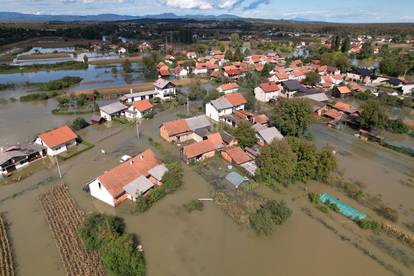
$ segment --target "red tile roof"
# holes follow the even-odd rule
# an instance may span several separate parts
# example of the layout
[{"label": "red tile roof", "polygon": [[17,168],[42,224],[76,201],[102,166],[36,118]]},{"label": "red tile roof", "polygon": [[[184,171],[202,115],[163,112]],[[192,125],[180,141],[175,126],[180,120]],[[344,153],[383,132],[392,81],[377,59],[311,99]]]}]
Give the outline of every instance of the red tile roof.
[{"label": "red tile roof", "polygon": [[266,93],[274,92],[279,90],[279,88],[276,83],[277,82],[265,82],[267,83],[262,83],[260,84],[260,88]]},{"label": "red tile roof", "polygon": [[353,109],[352,105],[342,102],[336,102],[332,107],[335,109],[342,111],[347,112],[351,111]]},{"label": "red tile roof", "polygon": [[228,94],[223,96],[234,106],[237,106],[248,103],[247,102],[246,99],[239,93],[236,93],[232,94]]},{"label": "red tile roof", "polygon": [[140,112],[144,112],[152,108],[154,108],[153,107],[152,103],[148,100],[143,100],[139,101],[133,102],[133,106]]},{"label": "red tile roof", "polygon": [[238,89],[239,87],[240,86],[236,83],[232,82],[232,83],[223,84],[218,87],[219,88],[220,88],[224,91],[232,90],[234,89]]},{"label": "red tile roof", "polygon": [[59,145],[65,144],[66,143],[77,138],[78,137],[73,131],[73,130],[66,125],[65,125],[61,127],[50,131],[39,134],[38,136],[43,142],[45,144],[50,148],[53,148]]},{"label": "red tile roof", "polygon": [[351,93],[351,90],[346,86],[339,86],[341,87],[337,87],[337,91],[338,90],[340,94],[347,94]]},{"label": "red tile roof", "polygon": [[98,177],[99,182],[104,186],[113,197],[116,197],[123,193],[123,188],[132,181],[141,176],[146,176],[150,173],[147,172],[154,167],[159,164],[155,154],[151,149],[148,149],[143,152],[137,155],[126,162],[119,165],[107,172]]},{"label": "red tile roof", "polygon": [[212,133],[207,136],[207,139],[211,141],[215,146],[223,145],[224,143],[220,134],[221,133],[215,132],[217,133]]},{"label": "red tile roof", "polygon": [[269,118],[264,114],[261,114],[256,116],[255,115],[254,120],[255,122],[261,124],[265,124],[269,122]]},{"label": "red tile roof", "polygon": [[234,163],[238,165],[241,164],[251,161],[252,159],[250,156],[239,147],[231,147],[233,148],[228,148],[224,150],[230,157]]},{"label": "red tile roof", "polygon": [[208,140],[204,140],[200,142],[194,143],[183,147],[183,154],[187,157],[185,158],[191,159],[200,155],[213,151],[215,151],[215,146],[212,141]]},{"label": "red tile roof", "polygon": [[342,113],[337,111],[333,109],[329,110],[325,113],[323,115],[331,118],[335,120],[337,120],[341,119],[342,115]]},{"label": "red tile roof", "polygon": [[163,123],[163,125],[165,129],[169,136],[173,136],[178,134],[183,133],[190,131],[190,129],[185,119],[181,119],[177,120],[169,121]]}]

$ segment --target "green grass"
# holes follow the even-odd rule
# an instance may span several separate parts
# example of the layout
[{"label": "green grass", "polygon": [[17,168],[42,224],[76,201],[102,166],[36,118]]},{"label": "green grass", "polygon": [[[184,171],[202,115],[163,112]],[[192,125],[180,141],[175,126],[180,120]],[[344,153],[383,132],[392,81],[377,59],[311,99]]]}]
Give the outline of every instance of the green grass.
[{"label": "green grass", "polygon": [[88,64],[86,63],[73,61],[70,61],[66,62],[61,62],[53,64],[38,64],[23,66],[22,66],[0,65],[0,74],[4,74],[25,73],[42,71],[65,70],[83,70],[88,68]]},{"label": "green grass", "polygon": [[[70,151],[63,153],[57,157],[61,160],[64,161],[69,159],[80,154],[93,148],[95,145],[86,141],[82,141],[78,146],[77,144],[78,149],[73,151],[70,150]],[[82,148],[80,148],[81,145],[85,146]]]}]

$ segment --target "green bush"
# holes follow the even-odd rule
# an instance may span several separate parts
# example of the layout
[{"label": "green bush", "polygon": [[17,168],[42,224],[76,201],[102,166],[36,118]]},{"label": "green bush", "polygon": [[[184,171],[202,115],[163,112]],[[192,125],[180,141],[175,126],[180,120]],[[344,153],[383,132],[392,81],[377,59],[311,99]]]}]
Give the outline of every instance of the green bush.
[{"label": "green bush", "polygon": [[319,196],[318,195],[318,194],[311,192],[309,194],[308,192],[308,197],[311,203],[315,204],[319,204],[320,200]]},{"label": "green bush", "polygon": [[68,76],[61,79],[56,80],[52,80],[50,81],[39,85],[39,89],[42,90],[49,91],[60,90],[66,88],[67,88],[82,81],[82,78],[78,77],[72,77]]},{"label": "green bush", "polygon": [[87,216],[79,231],[79,235],[85,246],[88,252],[99,251],[101,256],[102,262],[108,275],[115,276],[119,275],[132,276],[145,274],[145,265],[143,253],[136,250],[136,243],[131,236],[124,233],[125,227],[124,223],[122,219],[114,216],[101,214],[92,214]]},{"label": "green bush", "polygon": [[192,200],[187,203],[183,204],[183,206],[188,212],[192,212],[192,211],[196,210],[200,211],[203,210],[204,206],[203,202],[202,202],[198,200]]},{"label": "green bush", "polygon": [[81,117],[78,117],[80,118],[76,118],[73,122],[72,121],[71,128],[76,131],[84,128],[88,126],[89,126],[89,122],[88,124],[85,119]]},{"label": "green bush", "polygon": [[378,231],[379,230],[381,226],[380,225],[377,221],[373,220],[370,221],[366,220],[356,220],[356,222],[360,228],[365,229],[363,230],[367,230],[369,229],[374,231]]},{"label": "green bush", "polygon": [[289,218],[292,213],[291,209],[287,207],[284,201],[279,202],[272,200],[266,203],[256,210],[256,212],[249,217],[250,222],[250,226],[255,230],[257,234],[261,235],[262,234],[267,235],[271,234],[275,225],[279,225],[285,222]]}]

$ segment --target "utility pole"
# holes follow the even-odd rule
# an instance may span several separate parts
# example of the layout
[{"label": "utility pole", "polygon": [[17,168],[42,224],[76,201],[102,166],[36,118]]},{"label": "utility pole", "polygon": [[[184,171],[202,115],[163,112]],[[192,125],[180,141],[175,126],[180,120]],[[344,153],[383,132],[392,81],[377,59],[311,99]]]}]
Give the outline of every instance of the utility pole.
[{"label": "utility pole", "polygon": [[189,113],[189,103],[190,105],[189,101],[189,98],[187,95],[187,113]]},{"label": "utility pole", "polygon": [[55,155],[55,160],[56,162],[59,175],[59,178],[62,179],[62,176],[60,168],[58,161],[57,155],[56,157]]},{"label": "utility pole", "polygon": [[137,121],[139,121],[137,118],[136,123],[136,131],[138,141],[140,138],[139,126],[139,122]]}]

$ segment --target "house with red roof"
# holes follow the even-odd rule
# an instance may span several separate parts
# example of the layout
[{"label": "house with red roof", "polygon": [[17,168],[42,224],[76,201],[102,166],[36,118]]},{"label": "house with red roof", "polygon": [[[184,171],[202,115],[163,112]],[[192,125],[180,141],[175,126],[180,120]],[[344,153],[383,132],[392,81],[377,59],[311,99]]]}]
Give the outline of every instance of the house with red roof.
[{"label": "house with red roof", "polygon": [[173,120],[164,122],[160,127],[160,136],[168,142],[183,142],[191,140],[200,141],[207,137],[211,129],[211,125],[208,119],[204,114],[199,116],[192,117],[190,118]]},{"label": "house with red roof", "polygon": [[188,145],[184,146],[181,151],[181,156],[182,160],[188,163],[192,161],[202,161],[206,159],[214,157],[215,152],[223,148],[224,143],[219,133],[213,133],[208,135],[207,139]]},{"label": "house with red roof", "polygon": [[228,162],[231,163],[238,165],[241,165],[245,163],[249,162],[253,160],[243,149],[237,146],[233,146],[235,147],[230,147],[223,150],[221,152],[222,157]]},{"label": "house with red roof", "polygon": [[114,207],[128,199],[135,201],[138,197],[147,195],[150,190],[154,187],[162,185],[162,179],[164,175],[168,170],[166,166],[158,160],[155,154],[151,149],[147,149],[121,164],[102,174],[88,183],[90,194],[95,198]]},{"label": "house with red roof", "polygon": [[344,85],[342,86],[338,86],[334,88],[332,92],[333,96],[340,98],[342,98],[346,96],[348,96],[352,94],[352,91],[347,87],[349,86]]},{"label": "house with red roof", "polygon": [[196,63],[196,65],[193,71],[194,74],[197,75],[207,74],[208,72],[208,64],[206,63]]},{"label": "house with red roof", "polygon": [[264,82],[266,83],[261,83],[259,86],[254,89],[254,92],[256,100],[263,102],[268,102],[272,100],[275,100],[282,95],[282,90],[280,86],[275,82]]},{"label": "house with red roof", "polygon": [[131,119],[140,119],[153,110],[153,105],[150,101],[146,99],[147,100],[136,101],[132,103],[132,104],[125,113],[126,118]]},{"label": "house with red roof", "polygon": [[68,150],[68,148],[75,146],[77,142],[78,135],[73,132],[73,130],[66,125],[63,126],[40,134],[39,134],[33,143],[46,147],[48,156],[55,156]]},{"label": "house with red roof", "polygon": [[247,102],[245,98],[239,93],[231,93],[233,94],[228,94],[221,97],[217,99],[213,100],[206,104],[206,116],[218,122],[224,116],[232,114],[234,110],[244,110],[244,107]]},{"label": "house with red roof", "polygon": [[217,86],[217,91],[220,93],[228,94],[233,93],[237,93],[239,90],[239,85],[237,83],[233,82],[229,83],[223,84],[218,87]]}]

